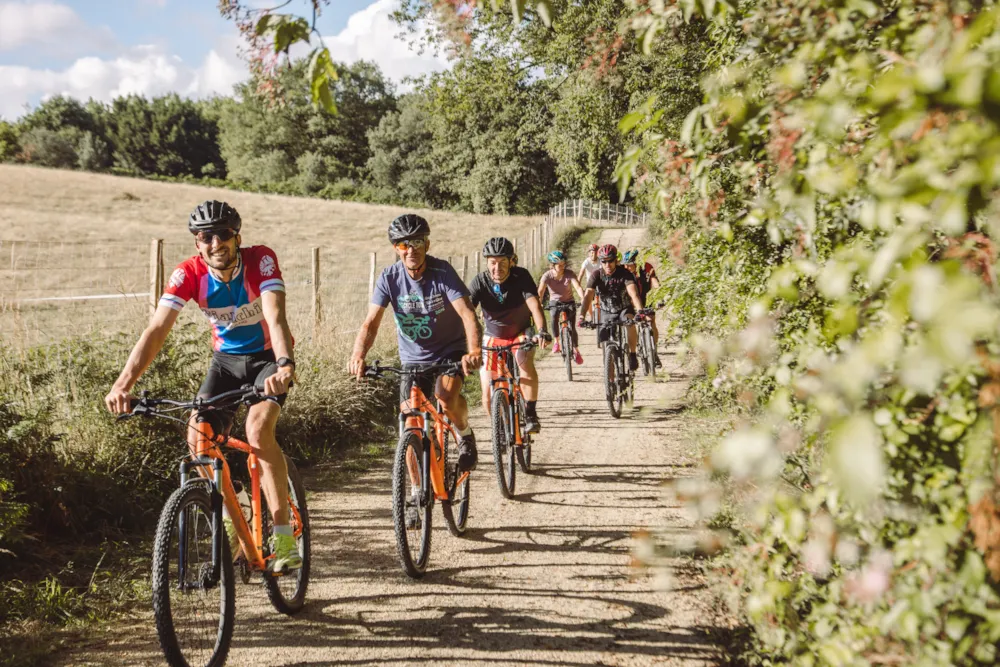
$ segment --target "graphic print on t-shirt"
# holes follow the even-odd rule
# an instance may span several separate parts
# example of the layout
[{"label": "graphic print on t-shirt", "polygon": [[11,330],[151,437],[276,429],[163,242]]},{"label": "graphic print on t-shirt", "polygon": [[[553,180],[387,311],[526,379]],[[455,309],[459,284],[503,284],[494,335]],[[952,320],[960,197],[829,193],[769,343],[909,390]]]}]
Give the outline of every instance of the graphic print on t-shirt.
[{"label": "graphic print on t-shirt", "polygon": [[436,317],[444,311],[445,303],[443,295],[439,293],[430,293],[426,299],[419,293],[415,291],[406,294],[398,295],[395,315],[399,331],[403,336],[412,341],[428,340],[433,334],[432,325],[432,314]]}]

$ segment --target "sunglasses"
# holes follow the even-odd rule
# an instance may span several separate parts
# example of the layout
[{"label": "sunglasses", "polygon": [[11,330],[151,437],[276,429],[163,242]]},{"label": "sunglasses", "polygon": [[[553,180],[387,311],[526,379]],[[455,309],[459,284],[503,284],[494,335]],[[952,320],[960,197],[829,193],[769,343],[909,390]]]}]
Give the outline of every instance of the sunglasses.
[{"label": "sunglasses", "polygon": [[600,260],[601,265],[602,264],[612,264],[617,262],[617,260],[615,259],[604,259]]},{"label": "sunglasses", "polygon": [[216,238],[222,243],[227,242],[233,238],[236,234],[236,232],[232,230],[223,230],[216,232],[199,232],[195,235],[198,242],[206,245],[210,245],[213,243],[213,239]]},{"label": "sunglasses", "polygon": [[409,248],[417,250],[423,250],[427,244],[427,239],[423,238],[417,238],[415,239],[408,239],[400,241],[394,244],[395,249],[399,251],[404,251]]}]

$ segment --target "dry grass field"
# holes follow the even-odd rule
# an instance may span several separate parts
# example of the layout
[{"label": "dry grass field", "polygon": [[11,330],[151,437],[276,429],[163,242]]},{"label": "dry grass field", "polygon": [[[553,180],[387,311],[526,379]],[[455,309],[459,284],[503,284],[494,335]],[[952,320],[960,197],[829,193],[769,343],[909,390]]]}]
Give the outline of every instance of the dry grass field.
[{"label": "dry grass field", "polygon": [[[321,295],[328,320],[346,328],[365,305],[371,252],[377,252],[379,267],[394,260],[384,232],[392,217],[413,209],[253,193],[98,174],[0,164],[0,335],[29,343],[96,329],[112,331],[143,317],[145,297],[89,299],[85,301],[51,299],[83,295],[107,297],[148,291],[150,239],[163,238],[165,273],[195,250],[185,224],[192,207],[207,199],[226,200],[238,209],[244,221],[243,244],[266,244],[276,249],[288,288],[293,324],[304,328],[312,304],[311,247],[321,248]],[[452,258],[460,270],[460,257],[473,254],[488,237],[499,234],[522,239],[539,217],[486,216],[455,212],[416,210],[432,224],[432,255]]]}]

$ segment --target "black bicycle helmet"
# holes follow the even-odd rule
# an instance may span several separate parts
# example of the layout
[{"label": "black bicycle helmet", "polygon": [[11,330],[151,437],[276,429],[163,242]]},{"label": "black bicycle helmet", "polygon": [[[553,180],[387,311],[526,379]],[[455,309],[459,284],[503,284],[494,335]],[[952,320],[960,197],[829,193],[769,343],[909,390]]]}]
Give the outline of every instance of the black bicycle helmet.
[{"label": "black bicycle helmet", "polygon": [[390,224],[388,230],[388,237],[391,243],[395,243],[405,240],[429,236],[430,232],[430,228],[427,220],[417,214],[407,213],[396,217]]},{"label": "black bicycle helmet", "polygon": [[231,230],[239,234],[241,227],[241,219],[239,213],[227,203],[214,200],[209,200],[198,205],[190,215],[188,223],[189,230],[193,235],[202,232],[212,232],[224,230]]},{"label": "black bicycle helmet", "polygon": [[514,245],[507,239],[503,237],[493,237],[488,240],[484,246],[482,252],[482,257],[503,257],[512,258],[515,253]]}]

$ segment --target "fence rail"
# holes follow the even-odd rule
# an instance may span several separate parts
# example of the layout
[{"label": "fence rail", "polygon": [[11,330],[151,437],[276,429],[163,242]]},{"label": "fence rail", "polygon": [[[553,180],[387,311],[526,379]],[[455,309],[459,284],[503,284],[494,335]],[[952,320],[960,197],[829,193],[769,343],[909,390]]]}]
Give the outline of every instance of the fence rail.
[{"label": "fence rail", "polygon": [[[0,338],[35,343],[92,331],[114,332],[141,325],[147,313],[155,308],[172,268],[192,254],[192,244],[166,243],[161,239],[152,239],[148,244],[95,242],[89,243],[32,242],[0,240]],[[289,320],[297,337],[322,332],[347,335],[356,331],[352,322],[359,322],[369,303],[378,274],[397,259],[391,249],[346,257],[332,247],[274,245],[286,286]],[[513,240],[521,265],[534,267],[542,260],[561,228],[574,225],[633,226],[646,224],[646,215],[621,205],[577,199],[555,205],[539,223]],[[478,250],[462,255],[444,257],[467,283],[486,266]]]}]

